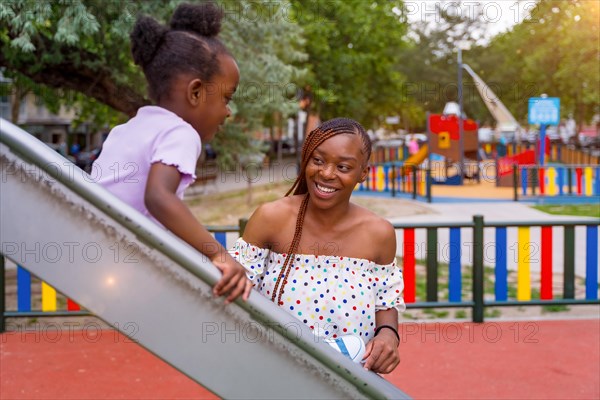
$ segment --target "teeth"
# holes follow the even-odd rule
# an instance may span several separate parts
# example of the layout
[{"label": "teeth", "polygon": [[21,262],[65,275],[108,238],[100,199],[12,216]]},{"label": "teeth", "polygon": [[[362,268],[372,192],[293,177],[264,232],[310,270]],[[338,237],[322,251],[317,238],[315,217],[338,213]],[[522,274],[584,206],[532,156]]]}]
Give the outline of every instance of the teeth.
[{"label": "teeth", "polygon": [[317,184],[316,187],[317,185],[318,190],[319,190],[326,193],[332,193],[336,191],[336,189],[333,189],[324,187]]}]

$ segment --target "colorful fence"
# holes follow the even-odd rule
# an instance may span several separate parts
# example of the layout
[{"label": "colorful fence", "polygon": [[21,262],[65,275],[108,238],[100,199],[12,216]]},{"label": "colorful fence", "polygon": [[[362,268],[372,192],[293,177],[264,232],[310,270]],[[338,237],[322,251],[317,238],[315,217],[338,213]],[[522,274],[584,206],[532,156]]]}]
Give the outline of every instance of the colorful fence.
[{"label": "colorful fence", "polygon": [[392,197],[399,193],[410,194],[414,200],[418,196],[427,197],[430,202],[431,192],[427,177],[430,175],[430,171],[416,166],[405,166],[401,163],[385,163],[381,164],[371,165],[369,173],[366,180],[354,189],[358,191],[377,192],[382,192],[391,193]]},{"label": "colorful fence", "polygon": [[[83,309],[75,302],[59,292],[49,284],[34,277],[31,273],[21,266],[17,265],[16,274],[16,310],[6,310],[5,295],[6,286],[5,277],[5,261],[4,256],[0,253],[0,332],[4,332],[4,318],[13,317],[50,317],[81,316],[90,315],[89,312]],[[240,221],[240,226],[231,226],[207,227],[213,233],[218,242],[227,248],[227,234],[233,232],[237,238],[241,233],[241,229],[245,228],[245,221]],[[41,299],[37,302],[37,294],[39,291]],[[36,289],[35,285],[40,285]]]},{"label": "colorful fence", "polygon": [[375,164],[390,162],[402,161],[406,159],[408,155],[407,147],[403,145],[397,146],[381,146],[375,145],[373,149],[371,154],[370,163]]},{"label": "colorful fence", "polygon": [[600,155],[591,151],[588,149],[579,149],[560,143],[552,143],[548,152],[550,160],[567,164],[577,164],[600,165]]},{"label": "colorful fence", "polygon": [[[571,145],[553,142],[546,150],[547,161],[563,163],[564,164],[577,164],[600,165],[600,155],[588,149],[578,149]],[[481,148],[487,158],[495,158],[507,156],[514,156],[528,150],[532,150],[538,153],[539,149],[538,144],[525,142],[520,144],[514,143],[506,145],[502,145],[498,143],[482,143]]]},{"label": "colorful fence", "polygon": [[513,171],[513,177],[514,199],[533,196],[543,196],[548,197],[561,196],[595,197],[600,196],[600,166],[588,165],[573,165],[540,167],[535,165],[520,166]]},{"label": "colorful fence", "polygon": [[[398,245],[398,251],[403,259],[402,265],[405,285],[404,298],[408,308],[431,308],[468,307],[473,309],[472,318],[474,322],[483,322],[485,307],[520,306],[600,304],[598,293],[599,244],[598,229],[600,220],[566,220],[542,222],[529,221],[519,222],[484,223],[483,217],[476,215],[470,223],[426,224],[394,224],[394,228],[403,236]],[[77,310],[75,305],[65,311],[56,311],[56,291],[42,282],[42,310],[31,312],[31,277],[27,271],[19,267],[18,278],[18,309],[14,311],[4,311],[2,320],[7,317],[27,317],[81,315],[88,315],[87,311]],[[240,220],[240,226],[208,227],[221,244],[229,248],[245,227],[245,220]],[[439,300],[439,291],[441,263],[447,264],[448,270],[447,282],[448,286],[447,300]],[[492,295],[484,291],[485,263],[493,269],[494,290]],[[577,267],[582,272],[586,293],[577,299],[575,279]],[[556,293],[554,289],[553,275],[562,274],[562,291]],[[533,265],[539,266],[539,286],[532,285]],[[418,295],[417,279],[425,279],[425,295]],[[424,276],[420,276],[417,268],[423,255],[425,266]],[[515,270],[517,275],[516,284],[508,280],[509,272]],[[471,287],[466,291],[464,275],[472,274],[469,283]],[[5,282],[1,281],[0,291],[5,292]],[[539,291],[539,296],[533,296],[533,290]],[[4,271],[4,257],[0,257],[1,262]],[[3,302],[0,309],[4,310]]]},{"label": "colorful fence", "polygon": [[[395,228],[402,231],[403,238],[401,242],[405,285],[404,298],[408,308],[469,307],[473,309],[473,322],[483,322],[485,307],[548,305],[553,304],[600,304],[598,300],[598,228],[600,220],[533,222],[509,222],[485,224],[482,217],[476,216],[471,224],[421,224],[417,225],[395,224]],[[585,298],[576,298],[575,288],[576,254],[585,254],[584,266]],[[417,298],[417,254],[425,254],[425,298]],[[448,286],[447,301],[438,301],[440,260],[448,264]],[[484,293],[484,263],[492,265],[494,277],[494,295]],[[463,274],[466,270],[471,274],[471,299],[465,300],[463,293]],[[562,293],[553,293],[553,275],[558,273],[563,275]],[[535,288],[531,281],[533,264],[539,267],[539,287]],[[553,256],[553,251],[558,245],[556,237],[562,237],[562,258]],[[516,269],[516,285],[508,280],[509,270]],[[447,230],[443,252],[439,247],[444,241],[438,240],[441,232]],[[582,237],[575,241],[575,227],[585,230]],[[416,232],[424,230],[425,241],[418,240]],[[539,298],[533,299],[532,289],[539,290]],[[514,296],[509,296],[509,288],[515,289]],[[576,249],[576,242],[581,247],[584,242],[584,249]],[[533,228],[539,230],[538,234],[532,235]],[[465,263],[465,258],[470,258],[472,264]],[[472,250],[465,253],[464,248]],[[488,236],[484,239],[484,230]]]}]

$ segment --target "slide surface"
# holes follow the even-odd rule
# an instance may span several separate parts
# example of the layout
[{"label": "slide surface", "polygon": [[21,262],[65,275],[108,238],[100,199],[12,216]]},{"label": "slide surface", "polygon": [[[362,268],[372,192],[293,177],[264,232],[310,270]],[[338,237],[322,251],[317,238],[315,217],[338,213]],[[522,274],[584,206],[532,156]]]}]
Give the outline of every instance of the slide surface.
[{"label": "slide surface", "polygon": [[0,205],[1,252],[182,372],[223,398],[259,398],[264,399],[297,398],[409,398],[405,393],[373,373],[367,372],[315,338],[306,326],[255,292],[246,304],[240,301],[224,307],[222,299],[212,298],[211,288],[220,275],[217,269],[192,248],[113,196],[94,182],[95,174],[113,171],[92,171],[91,177],[26,132],[4,120],[0,120],[0,166],[2,171]]},{"label": "slide surface", "polygon": [[428,146],[429,145],[425,144],[419,148],[418,152],[410,156],[404,161],[404,165],[413,165],[417,166],[421,164],[427,157],[428,153]]},{"label": "slide surface", "polygon": [[428,154],[428,144],[423,144],[416,153],[408,157],[403,163],[404,168],[400,169],[402,174],[406,175],[412,172],[412,168],[413,166],[417,167],[427,158]]}]

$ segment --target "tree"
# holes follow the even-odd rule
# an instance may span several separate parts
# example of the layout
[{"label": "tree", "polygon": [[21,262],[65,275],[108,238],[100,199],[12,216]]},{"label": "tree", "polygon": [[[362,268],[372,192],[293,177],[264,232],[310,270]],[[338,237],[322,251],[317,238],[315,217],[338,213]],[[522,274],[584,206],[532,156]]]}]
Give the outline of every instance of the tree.
[{"label": "tree", "polygon": [[561,114],[564,118],[571,113],[576,117],[580,126],[591,119],[592,115],[600,112],[600,28],[597,23],[600,19],[599,3],[594,1],[567,0],[563,1],[539,1],[531,11],[531,15],[511,30],[493,39],[489,46],[482,50],[489,58],[480,62],[482,69],[486,71],[490,80],[504,83],[510,90],[512,95],[508,96],[507,107],[525,123],[529,97],[537,97],[543,93],[561,99]]},{"label": "tree", "polygon": [[309,68],[311,73],[307,81],[307,87],[313,99],[312,106],[323,119],[344,116],[356,119],[369,127],[376,125],[379,118],[397,112],[397,105],[402,101],[401,92],[403,77],[396,67],[401,63],[400,52],[405,45],[404,37],[407,29],[407,23],[401,17],[399,11],[402,6],[402,1],[388,1],[370,2],[359,0],[305,1],[291,0],[293,17],[304,29],[308,59],[304,65]]},{"label": "tree", "polygon": [[[130,54],[129,35],[138,14],[146,14],[165,22],[181,0],[156,1],[88,0],[53,1],[49,0],[8,0],[0,3],[0,66],[6,68],[8,76],[22,80],[26,78],[50,91],[59,90],[54,98],[59,103],[76,107],[84,118],[96,117],[100,124],[119,119],[119,112],[132,117],[140,106],[148,104],[145,81],[140,70],[133,62]],[[221,3],[226,15],[222,35],[223,40],[237,59],[242,71],[241,83],[235,101],[235,122],[227,126],[226,132],[235,136],[218,135],[216,147],[229,148],[220,159],[223,163],[232,160],[225,155],[235,151],[248,151],[247,132],[261,125],[264,119],[276,112],[286,115],[295,109],[294,95],[289,89],[291,83],[304,72],[291,63],[303,60],[301,30],[295,23],[283,17],[279,6],[265,11],[259,2],[243,1]],[[59,95],[71,92],[69,96]]]},{"label": "tree", "polygon": [[[451,3],[452,7],[442,7],[440,3],[435,3],[436,12],[434,20],[422,20],[414,22],[411,26],[409,45],[402,51],[402,61],[398,69],[408,78],[402,90],[406,99],[422,110],[415,115],[423,119],[412,122],[419,128],[425,129],[425,111],[440,114],[448,101],[458,102],[457,62],[457,47],[473,47],[483,43],[487,27],[481,8],[472,7],[473,2],[457,2]],[[490,118],[474,90],[469,78],[463,74],[463,95],[464,109],[468,116],[474,118]],[[463,61],[471,65],[471,59],[467,52],[463,52]]]}]

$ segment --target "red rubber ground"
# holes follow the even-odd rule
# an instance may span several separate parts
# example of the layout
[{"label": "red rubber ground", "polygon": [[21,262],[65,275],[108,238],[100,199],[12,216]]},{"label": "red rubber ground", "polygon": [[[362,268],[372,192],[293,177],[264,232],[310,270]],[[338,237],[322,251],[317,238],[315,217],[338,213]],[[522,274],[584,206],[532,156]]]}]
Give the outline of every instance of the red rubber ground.
[{"label": "red rubber ground", "polygon": [[[400,326],[402,363],[387,379],[417,399],[600,399],[600,319],[590,320],[495,322],[482,324],[460,323],[405,323]],[[113,331],[61,331],[40,332],[11,332],[0,335],[0,399],[195,399],[216,397],[139,346]]]}]

